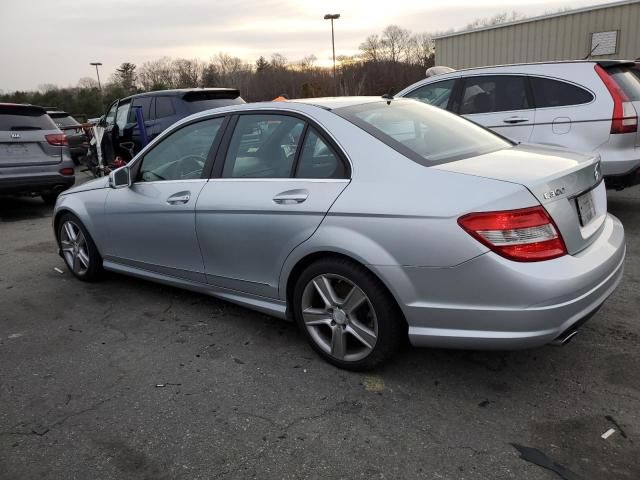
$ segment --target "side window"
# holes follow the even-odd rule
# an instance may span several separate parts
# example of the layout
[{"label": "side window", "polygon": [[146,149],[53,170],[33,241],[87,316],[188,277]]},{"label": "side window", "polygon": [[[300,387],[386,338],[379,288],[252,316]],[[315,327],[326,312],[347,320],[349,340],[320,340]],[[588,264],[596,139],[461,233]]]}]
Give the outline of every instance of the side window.
[{"label": "side window", "polygon": [[117,102],[116,102],[114,103],[113,103],[106,115],[104,120],[105,124],[106,125],[110,125],[114,124],[115,120],[117,106]]},{"label": "side window", "polygon": [[132,108],[130,109],[128,121],[129,123],[136,122],[135,109],[134,107],[138,107],[138,106],[142,108],[143,117],[145,121],[150,120],[150,109],[152,97],[148,96],[146,97],[142,97],[134,99],[132,103]]},{"label": "side window", "polygon": [[240,115],[230,142],[224,164],[222,176],[229,178],[289,178],[292,172],[293,164],[304,125],[304,121],[289,116],[269,114],[265,115]]},{"label": "side window", "polygon": [[163,140],[144,156],[136,181],[143,182],[169,180],[176,180],[197,179],[201,177],[209,152],[224,120],[223,118],[215,118],[188,125],[174,132]]},{"label": "side window", "polygon": [[118,127],[120,132],[122,132],[126,125],[131,105],[131,102],[127,102],[129,103],[124,103],[119,104],[117,109],[115,122]]},{"label": "side window", "polygon": [[439,82],[428,84],[418,88],[405,96],[408,98],[413,98],[422,102],[441,108],[446,109],[447,105],[455,84],[456,78]]},{"label": "side window", "polygon": [[530,77],[536,108],[541,108],[565,106],[582,104],[591,102],[594,96],[589,92],[579,87],[563,82],[545,78],[535,77]]},{"label": "side window", "polygon": [[161,118],[171,116],[175,114],[175,109],[174,109],[171,97],[161,96],[157,96],[155,102],[156,106],[155,111],[156,109],[156,118]]},{"label": "side window", "polygon": [[310,127],[307,131],[303,144],[302,150],[297,164],[295,177],[300,178],[345,178],[345,167],[341,160],[331,147],[319,136],[315,129]]},{"label": "side window", "polygon": [[520,76],[477,76],[465,78],[460,114],[475,114],[519,110],[533,108],[529,103],[527,94],[526,77]]}]

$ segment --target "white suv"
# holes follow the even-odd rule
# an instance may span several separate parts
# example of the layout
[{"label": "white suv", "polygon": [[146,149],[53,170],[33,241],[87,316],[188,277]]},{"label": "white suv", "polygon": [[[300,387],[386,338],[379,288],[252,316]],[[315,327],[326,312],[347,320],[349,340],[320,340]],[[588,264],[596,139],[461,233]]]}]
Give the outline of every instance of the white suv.
[{"label": "white suv", "polygon": [[640,134],[638,130],[638,113],[640,109],[640,78],[633,73],[634,62],[610,60],[606,61],[579,61],[521,64],[465,69],[430,77],[406,88],[396,96],[413,98],[454,112],[517,142],[550,145],[576,151],[600,153],[602,160],[602,170],[608,187],[619,189],[640,183]]}]

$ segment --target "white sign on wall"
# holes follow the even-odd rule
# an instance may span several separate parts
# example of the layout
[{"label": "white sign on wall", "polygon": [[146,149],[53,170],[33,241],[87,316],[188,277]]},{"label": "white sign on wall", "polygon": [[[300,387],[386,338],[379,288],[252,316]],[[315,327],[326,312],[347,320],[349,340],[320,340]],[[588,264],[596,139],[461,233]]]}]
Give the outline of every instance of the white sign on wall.
[{"label": "white sign on wall", "polygon": [[591,56],[609,55],[614,55],[617,51],[617,39],[618,31],[595,32],[591,34]]}]

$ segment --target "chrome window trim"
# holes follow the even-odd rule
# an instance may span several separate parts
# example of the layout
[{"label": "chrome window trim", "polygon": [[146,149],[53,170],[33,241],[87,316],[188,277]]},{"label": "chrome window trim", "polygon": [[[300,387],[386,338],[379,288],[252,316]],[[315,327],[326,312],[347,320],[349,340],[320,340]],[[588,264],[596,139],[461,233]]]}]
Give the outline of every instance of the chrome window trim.
[{"label": "chrome window trim", "polygon": [[246,177],[248,178],[211,178],[207,181],[236,182],[284,182],[300,182],[323,183],[349,183],[352,179],[330,179],[298,178],[285,177],[279,178]]},{"label": "chrome window trim", "polygon": [[150,182],[141,181],[133,182],[132,185],[140,185],[157,184],[180,183],[188,183],[205,182],[209,179],[205,179],[199,178],[201,179],[186,179],[182,180],[178,179],[166,180],[148,181]]}]

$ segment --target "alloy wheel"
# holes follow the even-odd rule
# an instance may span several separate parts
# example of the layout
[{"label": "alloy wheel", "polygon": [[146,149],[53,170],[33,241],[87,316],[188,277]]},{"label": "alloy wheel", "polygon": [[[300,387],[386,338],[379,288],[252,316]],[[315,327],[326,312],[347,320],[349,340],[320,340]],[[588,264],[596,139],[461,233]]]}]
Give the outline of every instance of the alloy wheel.
[{"label": "alloy wheel", "polygon": [[350,362],[358,361],[369,355],[376,345],[378,337],[378,323],[375,311],[371,302],[363,290],[350,280],[339,275],[331,274],[323,274],[315,277],[304,288],[301,305],[303,322],[313,341],[325,352],[338,360]]},{"label": "alloy wheel", "polygon": [[88,271],[90,264],[90,260],[87,242],[85,237],[81,229],[74,222],[67,220],[62,224],[60,232],[60,246],[67,266],[77,275],[83,275]]}]

